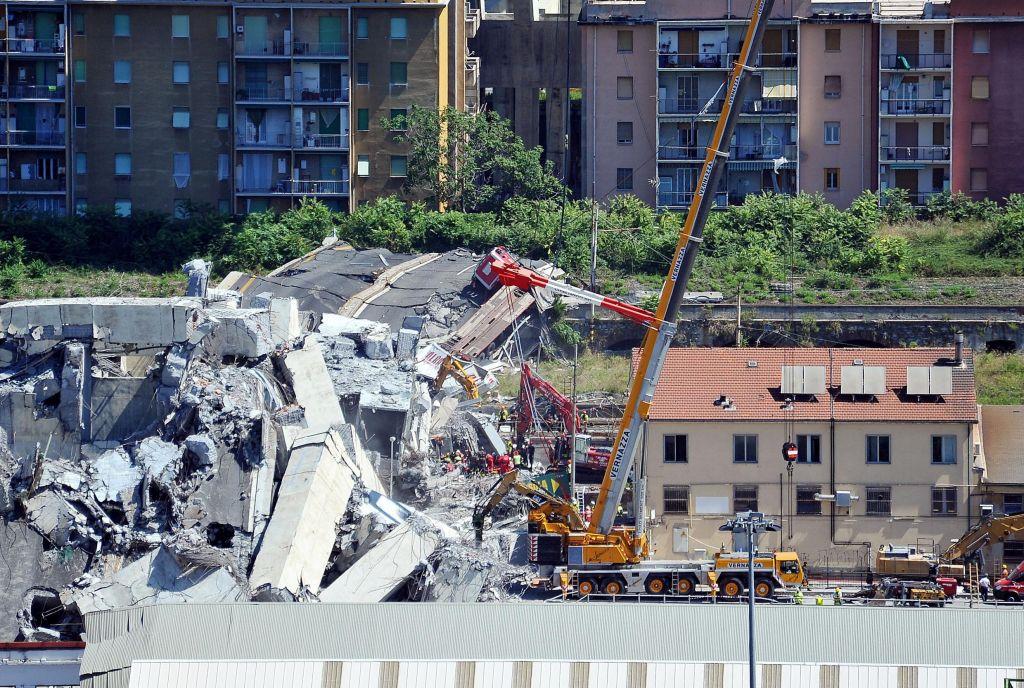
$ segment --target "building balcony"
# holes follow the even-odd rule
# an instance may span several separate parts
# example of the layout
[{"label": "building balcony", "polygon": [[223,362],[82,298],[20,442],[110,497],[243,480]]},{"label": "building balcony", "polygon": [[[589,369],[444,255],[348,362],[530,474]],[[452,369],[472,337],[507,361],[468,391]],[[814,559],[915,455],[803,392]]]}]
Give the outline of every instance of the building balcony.
[{"label": "building balcony", "polygon": [[13,193],[64,193],[66,190],[66,180],[62,179],[9,179],[7,190]]},{"label": "building balcony", "polygon": [[892,116],[942,116],[951,114],[951,100],[947,98],[883,98],[881,100],[881,114]]},{"label": "building balcony", "polygon": [[[658,191],[658,205],[662,207],[683,209],[689,207],[693,203],[695,192]],[[727,207],[729,203],[729,196],[728,192],[719,192],[715,194],[715,200],[714,207]]]},{"label": "building balcony", "polygon": [[472,113],[480,112],[480,100],[479,91],[475,89],[466,89],[465,94],[465,103],[466,111]]},{"label": "building balcony", "polygon": [[[796,161],[797,149],[795,144],[780,144],[754,145],[736,145],[731,147],[728,162],[753,161],[773,161],[780,158],[785,158],[790,161]],[[658,159],[664,161],[682,161],[699,163],[705,160],[707,153],[707,146],[681,146],[663,145],[658,148]]]},{"label": "building balcony", "polygon": [[292,138],[290,133],[278,133],[261,136],[236,134],[236,145],[240,147],[267,148],[290,148]]},{"label": "building balcony", "polygon": [[8,37],[1,45],[5,48],[6,52],[14,54],[25,54],[59,56],[64,54],[65,50],[63,41],[57,38],[44,38]]},{"label": "building balcony", "polygon": [[[659,51],[658,66],[662,69],[701,69],[714,70],[731,69],[733,65],[739,58],[739,52],[721,52],[683,53]],[[760,67],[769,69],[778,68],[795,68],[797,64],[797,52],[785,52],[783,53],[761,53],[760,58]]]},{"label": "building balcony", "polygon": [[480,26],[481,18],[481,14],[479,9],[469,7],[467,2],[466,17],[466,33],[467,39],[472,39],[476,37]]},{"label": "building balcony", "polygon": [[294,40],[292,48],[292,56],[297,59],[310,58],[334,58],[347,59],[349,54],[349,46],[347,42],[318,42],[304,41],[298,38]]},{"label": "building balcony", "polygon": [[267,42],[240,41],[236,43],[236,56],[241,57],[255,58],[266,57],[290,57],[291,51],[291,44],[282,39],[276,39]]},{"label": "building balcony", "polygon": [[283,195],[287,196],[298,195],[348,195],[350,186],[349,180],[297,180],[281,179],[267,187],[243,183],[237,191],[239,195],[273,196]]},{"label": "building balcony", "polygon": [[349,102],[349,90],[346,88],[328,89],[322,88],[318,90],[303,89],[295,93],[295,102],[344,103]]},{"label": "building balcony", "polygon": [[349,148],[349,137],[347,133],[338,135],[330,134],[315,134],[307,133],[302,135],[301,140],[296,142],[296,148],[307,149],[325,149],[344,150]]},{"label": "building balcony", "polygon": [[711,114],[716,114],[720,111],[724,101],[720,99],[710,101],[693,98],[687,98],[683,99],[675,98],[659,98],[658,102],[659,110],[659,114],[698,114],[704,112]]},{"label": "building balcony", "polygon": [[759,65],[762,68],[775,69],[796,68],[798,60],[796,52],[781,52],[779,53],[761,53]]},{"label": "building balcony", "polygon": [[261,84],[251,85],[236,90],[236,101],[249,102],[289,102],[291,99],[291,93],[287,91],[282,87],[268,84]]},{"label": "building balcony", "polygon": [[[712,100],[698,99],[659,99],[659,114],[674,114],[700,116],[721,114],[725,99],[717,98]],[[748,100],[743,103],[740,109],[741,114],[766,115],[796,115],[798,105],[796,99],[782,98]]]},{"label": "building balcony", "polygon": [[949,70],[952,66],[952,55],[948,53],[927,53],[913,54],[900,53],[896,54],[881,54],[881,69],[886,70],[909,71],[932,70]]},{"label": "building balcony", "polygon": [[882,146],[881,151],[881,157],[882,161],[938,162],[948,163],[951,158],[951,149],[947,146]]},{"label": "building balcony", "polygon": [[65,87],[62,85],[38,85],[14,84],[4,88],[0,88],[0,92],[6,92],[6,98],[13,100],[65,100]]},{"label": "building balcony", "polygon": [[65,144],[65,132],[43,131],[15,131],[0,132],[0,145],[19,146],[56,147],[63,147]]},{"label": "building balcony", "polygon": [[[908,201],[913,205],[919,207],[925,207],[930,199],[947,192],[942,191],[908,191]],[[887,200],[883,192],[880,201],[881,205],[887,205]]]},{"label": "building balcony", "polygon": [[480,85],[479,74],[480,76],[480,58],[476,56],[467,56],[466,61],[466,83],[465,85],[467,89],[479,89]]}]

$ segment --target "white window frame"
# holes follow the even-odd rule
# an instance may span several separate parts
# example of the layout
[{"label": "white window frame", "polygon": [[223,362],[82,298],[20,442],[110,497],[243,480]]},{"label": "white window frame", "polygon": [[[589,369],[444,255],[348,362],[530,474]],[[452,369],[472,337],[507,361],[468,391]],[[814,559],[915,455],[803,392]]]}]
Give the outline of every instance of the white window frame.
[{"label": "white window frame", "polygon": [[[190,38],[190,19],[188,14],[173,14],[171,18],[171,38],[182,38],[186,39]],[[181,31],[182,27],[183,29],[183,34]],[[183,21],[183,27],[182,26],[182,19]]]}]

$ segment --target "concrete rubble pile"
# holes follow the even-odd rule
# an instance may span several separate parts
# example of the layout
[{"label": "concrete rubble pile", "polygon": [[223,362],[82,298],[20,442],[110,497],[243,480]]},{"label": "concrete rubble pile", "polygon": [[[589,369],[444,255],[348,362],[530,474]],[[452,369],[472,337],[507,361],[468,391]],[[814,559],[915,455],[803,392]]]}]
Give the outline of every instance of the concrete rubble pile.
[{"label": "concrete rubble pile", "polygon": [[[396,331],[384,323],[336,315],[299,312],[295,299],[257,295],[243,309],[238,293],[208,288],[209,267],[196,260],[186,266],[190,297],[162,299],[74,299],[13,302],[0,306],[0,507],[6,578],[0,569],[0,639],[77,638],[84,612],[139,604],[265,600],[340,601],[504,599],[529,573],[517,563],[515,530],[494,529],[481,549],[472,541],[471,508],[494,477],[450,475],[436,458],[431,439],[439,418],[459,436],[486,446],[500,441],[490,418],[459,409],[459,388],[448,386],[435,398],[418,362],[425,346],[425,324],[448,322],[453,302],[406,319]],[[389,499],[390,492],[410,503]]]}]

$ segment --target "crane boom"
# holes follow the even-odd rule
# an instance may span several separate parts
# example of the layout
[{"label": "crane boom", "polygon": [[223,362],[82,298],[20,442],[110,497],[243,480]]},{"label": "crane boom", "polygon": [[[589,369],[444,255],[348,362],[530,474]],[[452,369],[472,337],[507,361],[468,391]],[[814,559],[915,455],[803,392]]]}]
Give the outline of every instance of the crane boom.
[{"label": "crane boom", "polygon": [[[731,71],[722,110],[707,150],[692,203],[687,214],[655,314],[656,329],[648,329],[643,342],[630,391],[588,530],[592,534],[607,535],[612,532],[617,507],[622,497],[639,448],[642,427],[648,416],[656,385],[668,350],[676,331],[676,318],[699,248],[705,223],[711,208],[724,163],[728,156],[728,144],[739,116],[743,87],[759,51],[763,35],[775,0],[754,0],[747,32],[738,58]],[[646,546],[643,509],[639,509],[633,540],[634,554],[638,556]],[[641,474],[635,487],[638,501],[643,504],[645,490]]]},{"label": "crane boom", "polygon": [[947,549],[942,556],[942,560],[950,562],[962,559],[967,559],[974,555],[980,548],[992,543],[1004,541],[1008,536],[1018,533],[1024,532],[1024,514],[1017,514],[1012,516],[989,517],[970,529]]}]

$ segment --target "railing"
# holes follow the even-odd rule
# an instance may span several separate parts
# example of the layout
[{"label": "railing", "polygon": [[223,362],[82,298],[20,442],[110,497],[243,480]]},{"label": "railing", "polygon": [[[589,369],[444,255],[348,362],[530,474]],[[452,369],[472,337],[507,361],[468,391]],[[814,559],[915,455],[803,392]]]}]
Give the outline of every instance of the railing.
[{"label": "railing", "polygon": [[10,179],[10,191],[31,192],[62,192],[66,190],[66,181],[63,179]]},{"label": "railing", "polygon": [[243,41],[240,41],[236,48],[236,54],[240,56],[282,56],[286,55],[290,52],[288,43],[282,39],[276,39],[272,41],[267,41],[261,44],[256,44]]},{"label": "railing", "polygon": [[659,159],[668,160],[703,160],[706,156],[706,146],[684,146],[664,145],[659,147],[658,152]]},{"label": "railing", "polygon": [[7,97],[13,99],[63,99],[65,96],[65,87],[56,85],[33,85],[15,84],[7,87]]},{"label": "railing", "polygon": [[348,149],[348,134],[343,134],[339,135],[313,134],[302,134],[301,140],[297,144],[297,148],[314,149],[330,148],[333,149]]},{"label": "railing", "polygon": [[472,112],[478,112],[480,105],[480,100],[478,91],[474,89],[467,89],[465,93],[465,102],[467,111]]},{"label": "railing", "polygon": [[796,114],[798,107],[798,101],[794,98],[773,98],[769,99],[757,99],[745,101],[741,107],[741,112],[745,114]]},{"label": "railing", "polygon": [[883,160],[930,161],[950,161],[950,147],[946,146],[888,146],[881,149]]},{"label": "railing", "polygon": [[298,39],[293,40],[293,46],[292,55],[300,57],[344,57],[348,56],[349,47],[347,42],[309,42]]},{"label": "railing", "polygon": [[796,159],[796,146],[793,144],[768,144],[764,145],[740,145],[732,146],[730,150],[730,160],[774,160],[778,158],[783,157],[791,161]]},{"label": "railing", "polygon": [[268,134],[263,137],[238,134],[236,136],[236,145],[250,147],[264,147],[271,148],[290,147],[291,143],[291,133],[277,133],[275,134]]},{"label": "railing", "polygon": [[63,54],[65,49],[62,41],[57,39],[22,38],[15,37],[6,39],[6,51],[10,53],[32,53],[55,54]]},{"label": "railing", "polygon": [[659,113],[664,114],[696,114],[703,111],[706,105],[708,113],[719,113],[724,101],[719,98],[709,103],[705,100],[694,98],[679,99],[663,98],[659,100]]},{"label": "railing", "polygon": [[950,99],[936,98],[929,99],[921,98],[893,98],[882,99],[882,113],[890,115],[948,115],[951,111],[951,103]]},{"label": "railing", "polygon": [[256,84],[237,89],[236,94],[236,100],[261,102],[272,101],[286,101],[291,100],[290,95],[283,87],[273,86],[269,84]]},{"label": "railing", "polygon": [[285,185],[289,190],[290,193],[318,195],[324,195],[349,194],[349,180],[289,180]]},{"label": "railing", "polygon": [[[658,203],[660,206],[673,207],[687,207],[691,205],[695,196],[694,192],[658,191]],[[727,192],[719,192],[715,194],[715,207],[726,207],[729,203],[729,197]]]},{"label": "railing", "polygon": [[349,101],[349,90],[341,88],[335,89],[321,89],[317,90],[310,90],[308,89],[296,90],[295,96],[295,101],[310,102],[344,103]]},{"label": "railing", "polygon": [[61,146],[65,145],[65,136],[64,132],[31,131],[8,131],[6,132],[0,132],[0,144],[9,145]]},{"label": "railing", "polygon": [[792,68],[797,66],[797,52],[781,52],[779,53],[761,53],[759,66],[763,68]]},{"label": "railing", "polygon": [[881,59],[882,69],[897,70],[942,69],[950,69],[952,65],[952,56],[948,53],[926,53],[912,54],[901,53],[897,54],[882,54]]},{"label": "railing", "polygon": [[[912,205],[925,207],[929,199],[944,193],[943,191],[923,191],[921,192],[908,192],[908,200]],[[883,193],[880,200],[880,204],[884,206],[888,204],[886,195]]]},{"label": "railing", "polygon": [[466,57],[466,86],[470,88],[479,88],[480,61],[480,57]]},{"label": "railing", "polygon": [[682,53],[661,51],[659,55],[659,68],[713,69],[730,68],[738,57],[737,53],[714,52],[698,53]]},{"label": "railing", "polygon": [[466,30],[467,38],[475,38],[479,30],[481,19],[480,10],[476,8],[467,8],[466,13]]}]

